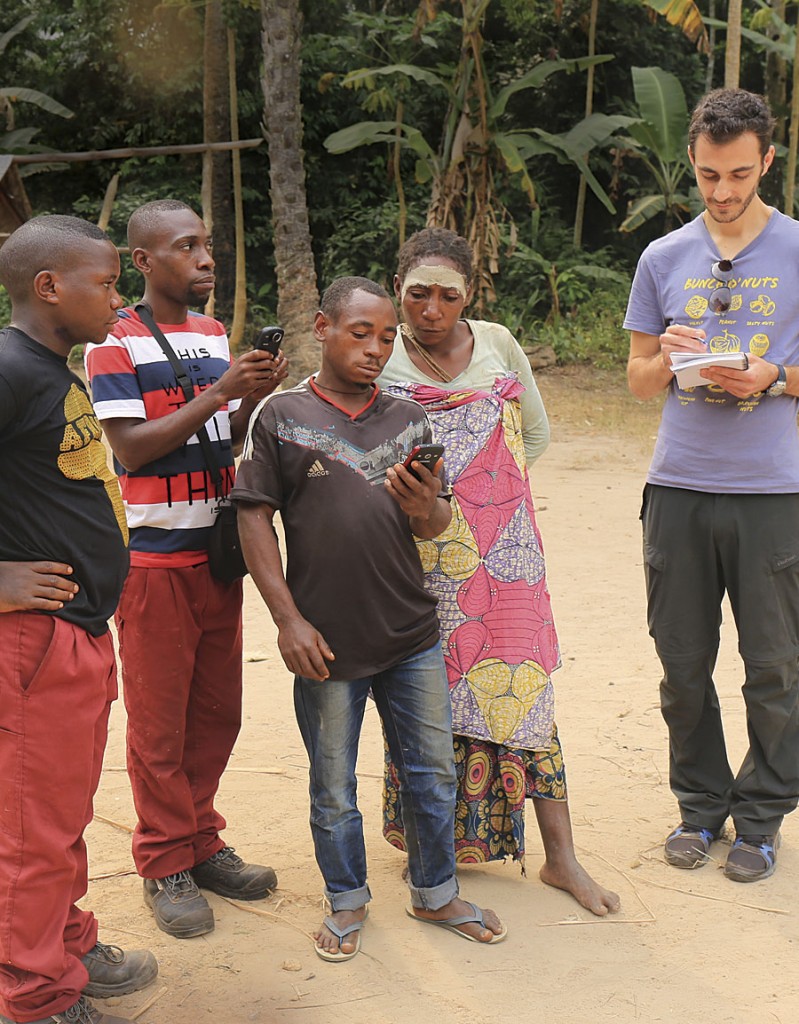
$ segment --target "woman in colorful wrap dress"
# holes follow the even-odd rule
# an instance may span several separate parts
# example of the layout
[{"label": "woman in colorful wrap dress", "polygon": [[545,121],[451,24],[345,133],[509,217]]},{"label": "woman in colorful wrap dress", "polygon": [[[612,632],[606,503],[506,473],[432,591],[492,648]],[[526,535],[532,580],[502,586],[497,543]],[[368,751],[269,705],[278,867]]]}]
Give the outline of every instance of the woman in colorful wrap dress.
[{"label": "woman in colorful wrap dress", "polygon": [[[573,843],[561,747],[554,719],[554,697],[550,674],[561,664],[528,475],[529,467],[549,443],[549,425],[528,361],[509,331],[499,324],[460,318],[472,295],[472,256],[467,240],[446,229],[430,228],[415,233],[401,249],[395,290],[403,311],[393,353],[380,378],[381,386],[422,403],[430,419],[436,441],[445,445],[445,468],[453,493],[453,519],[447,531],[432,541],[417,541],[428,588],[438,596],[438,612],[451,696],[457,777],[456,856],[459,863],[480,863],[512,857],[525,865],[524,811],[526,798],[532,798],[546,856],[539,877],[546,883],[570,892],[581,905],[600,916],[619,909],[619,896],[596,883],[577,860]],[[404,850],[404,834],[394,766],[387,759],[384,794],[384,835],[391,844]]]}]

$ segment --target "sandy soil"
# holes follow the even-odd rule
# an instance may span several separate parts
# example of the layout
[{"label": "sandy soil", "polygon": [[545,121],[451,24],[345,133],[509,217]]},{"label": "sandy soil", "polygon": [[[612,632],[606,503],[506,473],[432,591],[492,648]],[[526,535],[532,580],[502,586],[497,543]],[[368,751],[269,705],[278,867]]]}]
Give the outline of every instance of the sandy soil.
[{"label": "sandy soil", "polygon": [[[799,818],[787,820],[777,874],[765,882],[745,886],[727,881],[715,863],[691,874],[670,868],[661,858],[660,843],[677,818],[667,781],[666,734],[658,709],[658,667],[645,626],[638,511],[657,411],[629,400],[605,377],[547,375],[538,379],[553,420],[553,444],[535,470],[534,485],[564,660],[556,679],[558,721],[565,752],[576,845],[587,870],[622,895],[622,912],[604,921],[594,918],[567,895],[540,883],[541,844],[530,812],[526,878],[513,863],[460,869],[464,896],[499,911],[509,928],[507,942],[489,949],[412,921],[402,912],[407,901],[400,855],[380,838],[381,737],[374,709],[367,714],[359,761],[360,801],[365,820],[373,901],[360,955],[347,964],[329,965],[314,956],[310,935],[322,916],[321,886],[308,832],[307,761],[294,720],[290,679],[276,651],[273,626],[250,583],[245,597],[245,722],[218,801],[229,822],[226,839],[249,859],[274,865],[280,888],[267,902],[236,905],[210,895],[218,923],[214,934],[189,941],[172,940],[158,930],[142,901],[140,881],[133,872],[127,833],[135,819],[124,764],[124,706],[114,707],[104,774],[88,836],[93,880],[85,904],[99,914],[104,941],[153,948],[162,966],[158,982],[143,992],[104,1004],[147,1024],[213,1021],[300,1024],[389,1024],[413,1020],[486,1024],[501,1019],[556,1019],[569,1024],[696,1021],[762,1024],[793,1021],[799,1013],[796,900]],[[734,631],[729,612],[717,679],[733,763],[740,763],[746,741]],[[713,848],[722,864],[726,845]]]}]

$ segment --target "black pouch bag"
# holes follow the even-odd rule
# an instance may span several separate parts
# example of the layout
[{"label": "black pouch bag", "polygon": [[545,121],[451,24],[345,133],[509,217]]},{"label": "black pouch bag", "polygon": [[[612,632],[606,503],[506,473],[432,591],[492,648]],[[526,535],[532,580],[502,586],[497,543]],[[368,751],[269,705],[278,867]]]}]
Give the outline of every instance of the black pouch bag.
[{"label": "black pouch bag", "polygon": [[237,509],[234,503],[223,497],[218,503],[215,510],[215,519],[209,536],[208,549],[209,569],[214,577],[225,583],[231,583],[247,574],[247,568],[241,548],[237,520]]}]

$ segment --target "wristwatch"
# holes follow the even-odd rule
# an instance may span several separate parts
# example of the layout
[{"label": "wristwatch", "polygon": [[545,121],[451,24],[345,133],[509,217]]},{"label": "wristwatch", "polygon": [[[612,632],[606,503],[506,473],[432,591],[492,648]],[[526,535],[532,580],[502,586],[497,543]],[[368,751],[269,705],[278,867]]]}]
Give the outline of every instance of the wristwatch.
[{"label": "wristwatch", "polygon": [[777,397],[783,395],[786,389],[787,384],[785,366],[776,363],[778,371],[777,379],[766,389],[765,393],[771,397]]}]

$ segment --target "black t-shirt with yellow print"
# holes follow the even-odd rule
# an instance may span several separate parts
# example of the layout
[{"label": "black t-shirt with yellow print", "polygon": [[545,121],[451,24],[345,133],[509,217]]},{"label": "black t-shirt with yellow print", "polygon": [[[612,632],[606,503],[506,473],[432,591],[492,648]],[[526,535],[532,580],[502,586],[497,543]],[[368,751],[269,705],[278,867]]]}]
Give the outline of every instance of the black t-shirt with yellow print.
[{"label": "black t-shirt with yellow print", "polygon": [[127,531],[124,509],[116,477],[108,466],[100,428],[84,384],[66,365],[66,360],[13,327],[0,331],[0,479],[3,485],[0,500],[0,561],[29,561],[54,560],[72,565],[79,593],[56,614],[95,636],[103,635],[115,610],[128,568]]}]

